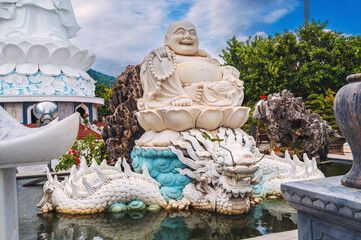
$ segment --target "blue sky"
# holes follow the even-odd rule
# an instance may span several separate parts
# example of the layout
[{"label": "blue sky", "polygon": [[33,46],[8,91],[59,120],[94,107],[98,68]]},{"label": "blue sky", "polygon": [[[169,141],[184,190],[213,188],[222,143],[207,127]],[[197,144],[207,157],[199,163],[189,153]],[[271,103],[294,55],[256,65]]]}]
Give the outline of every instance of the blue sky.
[{"label": "blue sky", "polygon": [[[118,76],[124,70],[127,65],[135,65],[141,63],[142,59],[154,48],[163,45],[163,38],[169,23],[178,20],[188,20],[194,23],[197,29],[201,48],[220,60],[218,56],[226,45],[226,41],[234,35],[241,41],[253,35],[272,35],[277,32],[283,32],[284,28],[293,31],[304,23],[304,0],[158,0],[154,1],[146,0],[72,0],[74,11],[78,21],[83,28],[78,32],[78,36],[70,41],[82,49],[86,49],[98,57],[92,69],[114,76]],[[310,18],[320,19],[321,21],[330,20],[327,29],[344,32],[346,34],[361,35],[361,0],[310,0]]]}]

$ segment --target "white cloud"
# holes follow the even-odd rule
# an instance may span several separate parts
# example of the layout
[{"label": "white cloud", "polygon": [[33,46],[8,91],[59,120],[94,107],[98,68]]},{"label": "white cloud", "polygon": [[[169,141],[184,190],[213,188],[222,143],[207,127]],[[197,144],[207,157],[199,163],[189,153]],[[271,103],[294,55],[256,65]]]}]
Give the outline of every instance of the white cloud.
[{"label": "white cloud", "polygon": [[[277,21],[295,8],[300,0],[236,0],[159,0],[155,1],[143,0],[72,0],[74,11],[78,21],[82,28],[78,33],[78,37],[70,40],[81,49],[86,49],[98,56],[93,69],[115,76],[119,75],[125,68],[129,64],[135,65],[141,63],[142,59],[154,48],[163,45],[163,38],[168,24],[176,20],[186,19],[191,21],[196,25],[200,41],[200,47],[204,49],[215,58],[226,45],[226,41],[234,35],[239,36],[245,36],[254,25],[262,23],[269,24]],[[265,36],[265,32],[257,32],[258,35]]]},{"label": "white cloud", "polygon": [[272,23],[277,21],[284,16],[289,12],[289,9],[284,8],[282,9],[277,9],[273,11],[269,14],[264,16],[263,21],[264,19],[264,22],[268,23]]},{"label": "white cloud", "polygon": [[264,37],[264,38],[268,36],[268,34],[266,32],[262,31],[257,31],[256,33],[250,36],[242,35],[240,35],[236,37],[238,41],[244,42],[248,40],[251,36],[251,39],[254,39],[256,35],[257,36]]},{"label": "white cloud", "polygon": [[[220,60],[218,56],[221,52],[226,46],[226,41],[234,35],[239,36],[238,39],[243,41],[248,39],[248,35],[243,34],[249,31],[254,25],[267,23],[268,24],[276,21],[290,12],[299,4],[299,0],[277,0],[273,1],[265,0],[240,0],[236,1],[232,0],[197,0],[194,4],[185,18],[192,22],[198,27],[198,31],[200,38],[200,46],[208,51],[212,56],[216,57]],[[263,35],[267,35],[265,32]]]},{"label": "white cloud", "polygon": [[254,37],[255,36],[266,37],[269,35],[263,31],[261,32],[260,31],[256,32],[253,36]]},{"label": "white cloud", "polygon": [[74,11],[78,21],[82,28],[78,33],[78,37],[70,40],[76,45],[82,49],[86,49],[95,54],[97,58],[93,68],[104,73],[116,76],[122,72],[127,64],[131,64],[135,65],[141,62],[146,53],[156,46],[162,44],[162,26],[166,20],[166,15],[167,3],[164,1],[158,1],[152,4],[145,0],[138,1],[121,1],[113,0],[101,1],[101,5],[97,0],[73,0]]}]

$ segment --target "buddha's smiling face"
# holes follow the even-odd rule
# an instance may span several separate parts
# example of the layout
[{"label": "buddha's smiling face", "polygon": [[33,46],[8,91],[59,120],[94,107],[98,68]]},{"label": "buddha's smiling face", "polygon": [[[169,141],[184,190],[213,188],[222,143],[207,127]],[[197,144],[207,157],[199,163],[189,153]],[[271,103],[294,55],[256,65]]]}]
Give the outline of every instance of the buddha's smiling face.
[{"label": "buddha's smiling face", "polygon": [[165,44],[171,47],[175,53],[187,55],[196,55],[198,50],[199,41],[198,40],[197,33],[195,27],[192,23],[185,21],[178,21],[171,24],[168,28],[167,33],[165,37]]}]

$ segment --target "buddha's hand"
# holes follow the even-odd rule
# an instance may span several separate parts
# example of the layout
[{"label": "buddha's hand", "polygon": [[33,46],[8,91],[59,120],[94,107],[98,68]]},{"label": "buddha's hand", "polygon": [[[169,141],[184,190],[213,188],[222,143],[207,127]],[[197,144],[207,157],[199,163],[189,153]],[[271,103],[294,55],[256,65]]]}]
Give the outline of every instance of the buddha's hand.
[{"label": "buddha's hand", "polygon": [[199,103],[201,100],[203,93],[204,86],[203,83],[198,83],[188,86],[184,87],[184,90],[185,92],[194,102]]},{"label": "buddha's hand", "polygon": [[231,66],[221,66],[220,69],[222,73],[222,80],[228,81],[229,82],[233,84],[238,88],[244,89],[243,88],[243,81],[242,81],[239,79],[240,73],[237,69]]},{"label": "buddha's hand", "polygon": [[171,55],[172,57],[171,51],[168,47],[164,46],[160,47],[159,47],[152,50],[150,54],[154,54],[155,56],[155,58],[156,56],[161,63],[162,59],[163,58],[168,58],[168,60],[171,60]]},{"label": "buddha's hand", "polygon": [[222,73],[223,73],[223,78],[230,78],[231,76],[237,78],[239,78],[240,74],[240,72],[235,67],[231,66],[223,66],[220,68]]}]

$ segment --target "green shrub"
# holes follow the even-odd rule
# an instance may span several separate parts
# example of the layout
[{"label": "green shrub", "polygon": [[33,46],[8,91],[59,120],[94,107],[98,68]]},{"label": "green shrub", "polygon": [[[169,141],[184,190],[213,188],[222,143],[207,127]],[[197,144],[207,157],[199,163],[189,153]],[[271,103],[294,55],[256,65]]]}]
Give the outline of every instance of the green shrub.
[{"label": "green shrub", "polygon": [[74,144],[69,152],[65,154],[61,157],[57,159],[60,163],[56,166],[55,171],[71,169],[72,165],[76,165],[80,164],[80,158],[84,158],[89,166],[92,162],[92,158],[96,160],[99,165],[102,160],[107,157],[105,149],[103,140],[96,138],[95,134],[90,134],[82,140],[77,140]]},{"label": "green shrub", "polygon": [[329,89],[324,93],[326,94],[312,94],[308,97],[306,103],[305,101],[306,107],[306,108],[312,112],[312,113],[316,113],[320,115],[322,119],[326,121],[333,129],[334,130],[338,131],[339,129],[337,125],[333,111],[333,104],[334,98],[336,93],[330,89]]}]

